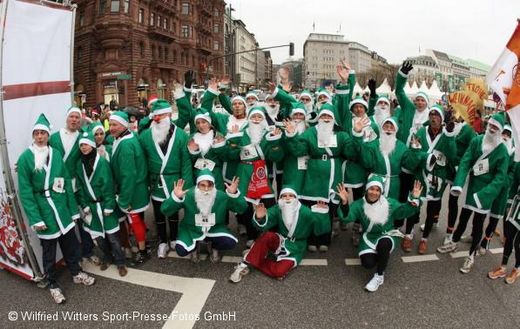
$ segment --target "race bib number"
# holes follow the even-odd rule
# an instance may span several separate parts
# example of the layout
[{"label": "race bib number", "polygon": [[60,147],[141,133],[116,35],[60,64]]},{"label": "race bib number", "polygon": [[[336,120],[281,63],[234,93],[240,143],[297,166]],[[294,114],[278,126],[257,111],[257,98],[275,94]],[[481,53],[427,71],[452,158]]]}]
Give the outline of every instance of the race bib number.
[{"label": "race bib number", "polygon": [[297,160],[298,170],[307,170],[308,164],[309,156],[301,156],[303,157],[298,157]]},{"label": "race bib number", "polygon": [[199,213],[195,215],[195,225],[199,227],[211,227],[215,225],[215,213],[211,213],[206,216]]},{"label": "race bib number", "polygon": [[337,147],[337,137],[336,135],[332,135],[328,143],[320,143],[322,142],[318,141],[318,147],[320,148],[333,147]]},{"label": "race bib number", "polygon": [[64,183],[64,178],[62,177],[55,177],[54,180],[53,186],[52,188],[54,192],[59,193],[63,193],[65,192]]},{"label": "race bib number", "polygon": [[489,160],[487,159],[483,159],[478,161],[477,162],[473,167],[473,171],[475,176],[479,176],[485,174],[489,172]]},{"label": "race bib number", "polygon": [[200,170],[204,169],[208,169],[212,172],[215,166],[215,162],[211,160],[207,159],[200,158],[198,159],[197,159],[194,166],[195,168]]},{"label": "race bib number", "polygon": [[436,158],[436,164],[440,166],[446,166],[446,159],[445,155],[441,152],[437,150],[433,150],[433,154]]},{"label": "race bib number", "polygon": [[256,146],[254,146],[250,144],[241,148],[240,157],[240,158],[242,161],[246,160],[250,160],[254,159],[258,157],[258,153],[255,147]]}]

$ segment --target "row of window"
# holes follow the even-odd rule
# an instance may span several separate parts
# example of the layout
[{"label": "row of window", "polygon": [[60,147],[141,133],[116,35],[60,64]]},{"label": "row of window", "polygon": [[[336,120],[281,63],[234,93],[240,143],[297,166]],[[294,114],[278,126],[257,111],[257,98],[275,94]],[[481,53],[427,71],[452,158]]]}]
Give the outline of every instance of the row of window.
[{"label": "row of window", "polygon": [[[131,0],[99,0],[98,12],[100,15],[105,13],[107,9],[107,2],[109,1],[110,7],[110,12],[120,12],[121,5],[124,13],[129,13],[130,1]],[[192,5],[188,2],[183,2],[181,5],[181,14],[186,16],[192,14],[193,10]],[[213,13],[213,17],[218,17],[221,15],[218,8],[214,8]],[[177,8],[177,1],[174,2],[174,7]]]}]

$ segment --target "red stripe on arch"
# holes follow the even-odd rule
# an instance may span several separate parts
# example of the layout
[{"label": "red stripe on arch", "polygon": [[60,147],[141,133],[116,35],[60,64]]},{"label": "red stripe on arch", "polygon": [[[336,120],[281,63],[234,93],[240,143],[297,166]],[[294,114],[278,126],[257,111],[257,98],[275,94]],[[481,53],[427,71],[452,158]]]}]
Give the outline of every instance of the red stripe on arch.
[{"label": "red stripe on arch", "polygon": [[70,85],[70,81],[54,81],[50,82],[43,82],[22,84],[12,85],[8,85],[3,87],[4,91],[3,100],[9,100],[27,97],[32,97],[36,96],[54,94],[70,92],[71,90]]}]

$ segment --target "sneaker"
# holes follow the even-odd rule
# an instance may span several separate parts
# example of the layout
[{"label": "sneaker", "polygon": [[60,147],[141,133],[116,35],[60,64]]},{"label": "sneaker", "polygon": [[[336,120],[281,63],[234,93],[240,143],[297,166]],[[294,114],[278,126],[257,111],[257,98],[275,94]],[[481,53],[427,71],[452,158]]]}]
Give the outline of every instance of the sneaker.
[{"label": "sneaker", "polygon": [[221,258],[219,254],[219,250],[212,248],[212,243],[210,242],[208,243],[207,244],[207,250],[210,260],[211,263],[216,263],[220,262]]},{"label": "sneaker", "polygon": [[437,252],[438,252],[442,254],[449,253],[455,251],[457,248],[457,244],[456,242],[450,241],[450,242],[441,246],[437,248]]},{"label": "sneaker", "polygon": [[412,239],[408,238],[410,237],[405,236],[402,241],[401,244],[402,249],[406,252],[410,252],[412,249],[412,243],[413,245]]},{"label": "sneaker", "polygon": [[374,292],[378,290],[378,289],[384,282],[384,274],[382,275],[378,275],[376,272],[373,277],[367,284],[365,287],[366,290],[370,292]]},{"label": "sneaker", "polygon": [[252,244],[253,246],[254,240],[250,239],[252,240],[247,240],[246,244],[247,248],[251,248]]},{"label": "sneaker", "polygon": [[170,241],[169,246],[170,246],[170,250],[175,250],[176,245],[176,241]]},{"label": "sneaker", "polygon": [[452,242],[452,235],[451,233],[447,233],[444,238],[443,241],[443,243],[441,244],[445,245],[451,242]]},{"label": "sneaker", "polygon": [[133,260],[133,262],[137,265],[145,263],[148,259],[149,258],[149,254],[146,252],[147,253],[142,253],[140,250],[139,252],[135,254],[135,256]]},{"label": "sneaker", "polygon": [[480,247],[478,250],[478,255],[481,256],[485,256],[487,252],[487,249],[483,247]]},{"label": "sneaker", "polygon": [[319,247],[319,251],[322,252],[327,252],[329,249],[327,245],[320,245]]},{"label": "sneaker", "polygon": [[109,264],[105,262],[102,262],[100,265],[100,270],[103,271],[107,270],[109,266]]},{"label": "sneaker", "polygon": [[311,252],[317,252],[318,249],[317,249],[316,245],[308,245],[308,251]]},{"label": "sneaker", "polygon": [[474,258],[471,256],[467,256],[464,261],[463,266],[459,269],[461,273],[466,274],[470,272],[474,264]]},{"label": "sneaker", "polygon": [[66,299],[62,292],[60,288],[51,288],[50,291],[51,295],[53,299],[56,304],[61,304],[65,302],[66,300]]},{"label": "sneaker", "polygon": [[160,243],[158,247],[157,254],[159,259],[165,259],[167,256],[169,250],[168,246],[169,247],[167,243]]},{"label": "sneaker", "polygon": [[425,228],[425,224],[421,224],[420,227],[421,232],[423,232]]},{"label": "sneaker", "polygon": [[505,278],[505,282],[508,284],[513,284],[520,276],[520,270],[516,268],[513,268],[512,272]]},{"label": "sneaker", "polygon": [[471,235],[463,235],[460,240],[461,242],[466,243],[472,243],[473,239]]},{"label": "sneaker", "polygon": [[424,255],[427,251],[427,240],[421,239],[421,240],[418,246],[418,254]]},{"label": "sneaker", "polygon": [[122,266],[118,266],[118,272],[121,277],[123,277],[127,275],[128,271],[126,266],[124,265],[120,265]]},{"label": "sneaker", "polygon": [[505,266],[500,266],[489,272],[488,273],[488,278],[492,279],[493,280],[504,277],[507,275]]},{"label": "sneaker", "polygon": [[93,264],[94,265],[98,266],[102,263],[100,259],[95,255],[93,255],[89,257],[86,257],[83,259]]},{"label": "sneaker", "polygon": [[200,243],[197,242],[196,246],[194,250],[190,255],[190,259],[192,263],[199,263],[200,261]]},{"label": "sneaker", "polygon": [[73,276],[73,282],[76,284],[82,284],[86,286],[90,286],[94,284],[95,282],[95,278],[90,276],[84,272],[79,272],[77,275]]},{"label": "sneaker", "polygon": [[242,263],[235,266],[234,271],[229,278],[230,281],[234,283],[237,283],[241,281],[242,277],[248,274],[249,274],[250,271],[248,266]]}]

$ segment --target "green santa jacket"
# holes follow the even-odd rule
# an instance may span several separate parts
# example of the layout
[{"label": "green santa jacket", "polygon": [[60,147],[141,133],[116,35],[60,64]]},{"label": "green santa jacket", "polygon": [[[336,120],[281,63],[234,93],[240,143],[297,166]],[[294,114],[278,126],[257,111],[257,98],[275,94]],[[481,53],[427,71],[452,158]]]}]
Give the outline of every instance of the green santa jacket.
[{"label": "green santa jacket", "polygon": [[170,197],[164,201],[161,207],[163,214],[169,217],[177,212],[181,209],[184,209],[184,218],[180,223],[176,243],[181,244],[188,252],[194,249],[197,241],[203,240],[207,237],[214,237],[225,236],[237,241],[227,226],[226,221],[226,215],[229,210],[241,214],[247,209],[247,204],[239,192],[233,195],[222,191],[217,190],[215,200],[211,212],[214,216],[214,223],[205,224],[198,220],[200,211],[196,205],[195,196],[195,186],[188,190],[183,199],[179,199],[172,193]]},{"label": "green santa jacket", "polygon": [[49,145],[49,159],[47,165],[39,170],[35,170],[35,159],[32,146],[21,154],[17,162],[19,195],[23,207],[31,227],[44,224],[48,227],[46,230],[36,232],[39,238],[44,239],[55,239],[71,230],[75,224],[73,220],[80,219],[79,211],[72,188],[71,179],[68,171],[62,159],[62,154]]},{"label": "green santa jacket", "polygon": [[479,213],[485,214],[490,212],[491,205],[498,195],[501,189],[506,182],[509,163],[509,156],[506,147],[501,143],[490,152],[483,154],[482,147],[484,135],[477,135],[471,142],[467,150],[461,160],[453,184],[452,191],[457,191],[461,192],[468,175],[469,182],[464,207]]},{"label": "green santa jacket", "polygon": [[98,237],[105,237],[105,233],[110,234],[117,232],[119,229],[119,222],[114,211],[116,208],[114,185],[110,163],[103,157],[97,153],[92,172],[88,177],[81,159],[77,164],[75,174],[78,186],[77,197],[79,203],[84,211],[87,207],[90,212],[90,223],[84,219],[84,228],[91,236],[94,239]]},{"label": "green santa jacket", "polygon": [[152,199],[158,201],[162,201],[168,198],[174,183],[180,178],[184,179],[187,188],[193,186],[193,181],[192,164],[190,155],[188,151],[187,144],[190,137],[182,130],[171,123],[170,130],[173,130],[167,146],[166,153],[163,152],[159,144],[153,140],[152,132],[151,128],[143,131],[139,137],[139,141],[147,163],[148,173],[148,181]]},{"label": "green santa jacket", "polygon": [[[359,221],[363,229],[363,234],[358,249],[358,255],[370,253],[376,253],[376,247],[379,240],[384,237],[390,237],[393,242],[392,250],[398,245],[400,236],[402,238],[402,233],[394,227],[394,221],[410,217],[420,211],[420,200],[409,197],[408,203],[401,203],[394,199],[390,198],[386,199],[388,208],[387,219],[384,223],[380,224],[374,222],[369,219],[365,212],[365,207],[382,207],[381,200],[373,204],[367,204],[365,197],[355,201],[351,204],[349,209],[342,205],[338,210],[338,215],[343,223],[347,223]],[[382,210],[380,213],[383,214]]]},{"label": "green santa jacket", "polygon": [[149,201],[150,200],[147,181],[148,173],[146,160],[143,151],[137,138],[131,131],[125,135],[115,140],[113,145],[110,165],[111,163],[117,198],[117,203],[121,210],[127,213],[138,213],[142,212],[148,208]]},{"label": "green santa jacket", "polygon": [[[193,176],[196,177],[199,175],[200,170],[205,169],[209,169],[212,173],[215,180],[215,186],[220,190],[224,190],[225,188],[223,176],[223,162],[225,157],[226,147],[226,142],[225,140],[219,143],[213,143],[208,151],[204,155],[199,147],[199,151],[192,151],[188,149],[191,159],[193,167]],[[190,139],[193,139],[196,134],[191,135]]]},{"label": "green santa jacket", "polygon": [[283,219],[281,210],[278,205],[268,208],[266,218],[256,218],[256,214],[253,215],[253,223],[256,228],[263,232],[265,232],[276,228],[276,231],[281,237],[280,251],[275,256],[278,261],[283,260],[289,260],[294,262],[294,267],[300,263],[304,256],[307,248],[307,239],[311,234],[322,235],[330,232],[330,226],[328,214],[328,209],[324,209],[313,206],[311,209],[301,204],[295,218],[290,227],[287,227]]},{"label": "green santa jacket", "polygon": [[458,166],[462,157],[467,149],[471,141],[476,135],[476,134],[472,127],[465,122],[460,123],[456,123],[454,131],[455,135],[456,151],[456,157],[454,161],[450,162],[449,167],[450,171],[450,175],[447,182],[452,183],[456,173],[456,169]]},{"label": "green santa jacket", "polygon": [[[74,171],[77,163],[80,157],[80,153],[78,141],[79,141],[81,134],[79,131],[77,137],[72,146],[71,150],[67,153],[65,151],[61,136],[65,133],[63,129],[59,129],[61,130],[52,134],[49,139],[49,145],[53,147],[57,151],[61,153],[63,160],[68,171],[71,175]],[[72,185],[75,192],[77,189],[74,177],[72,177]]]}]

